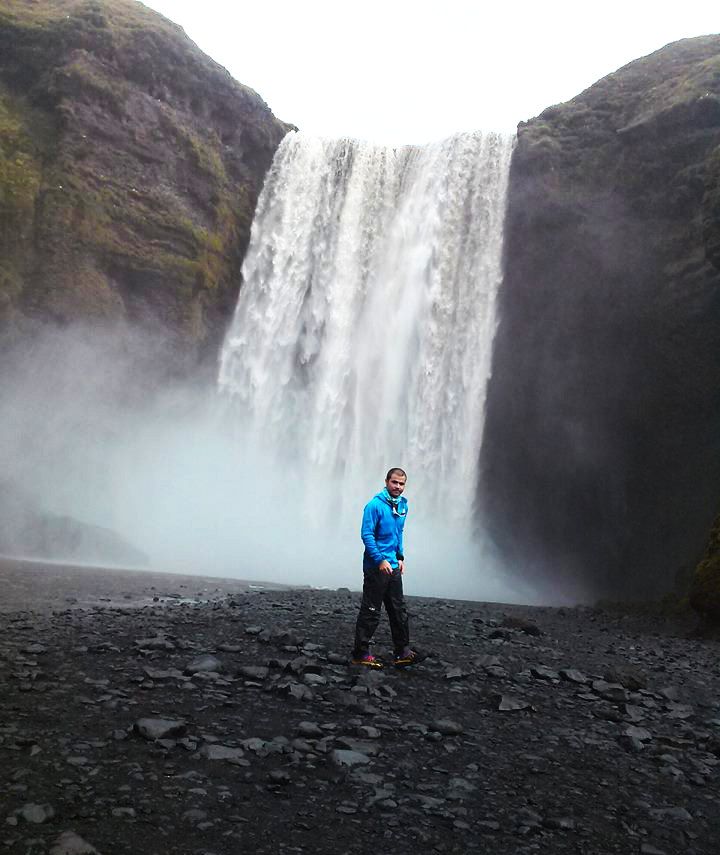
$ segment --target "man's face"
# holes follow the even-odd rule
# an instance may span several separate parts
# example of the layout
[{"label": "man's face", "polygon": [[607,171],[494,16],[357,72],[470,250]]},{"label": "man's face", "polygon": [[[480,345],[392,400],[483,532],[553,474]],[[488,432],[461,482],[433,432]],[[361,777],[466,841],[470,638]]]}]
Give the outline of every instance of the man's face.
[{"label": "man's face", "polygon": [[400,496],[404,491],[406,480],[405,476],[401,475],[398,473],[393,473],[386,481],[386,487],[391,497],[396,498]]}]

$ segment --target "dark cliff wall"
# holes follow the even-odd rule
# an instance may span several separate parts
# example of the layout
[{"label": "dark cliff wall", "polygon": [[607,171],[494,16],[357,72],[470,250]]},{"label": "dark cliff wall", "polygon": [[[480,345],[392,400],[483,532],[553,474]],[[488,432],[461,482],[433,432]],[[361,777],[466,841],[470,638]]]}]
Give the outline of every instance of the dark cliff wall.
[{"label": "dark cliff wall", "polygon": [[553,107],[521,127],[512,165],[506,238],[506,266],[482,460],[482,504],[492,538],[516,571],[550,578],[561,588],[584,589],[591,595],[650,596],[671,587],[675,572],[699,559],[720,497],[720,71],[720,37],[710,36],[675,43],[610,75],[568,103]]},{"label": "dark cliff wall", "polygon": [[38,322],[127,322],[164,331],[190,363],[215,354],[240,286],[239,276],[257,196],[274,151],[287,130],[257,94],[233,80],[228,73],[202,53],[177,26],[132,0],[11,0],[0,5],[0,346],[7,346],[31,332]]}]

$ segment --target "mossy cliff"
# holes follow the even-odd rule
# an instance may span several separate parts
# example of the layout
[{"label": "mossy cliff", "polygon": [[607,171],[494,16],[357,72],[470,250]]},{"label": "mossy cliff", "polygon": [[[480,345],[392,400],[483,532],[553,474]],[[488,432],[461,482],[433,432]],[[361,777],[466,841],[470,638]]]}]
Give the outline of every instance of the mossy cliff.
[{"label": "mossy cliff", "polygon": [[690,594],[690,602],[693,607],[705,620],[710,625],[720,626],[720,517],[717,517],[712,528],[709,541],[704,556],[695,569]]},{"label": "mossy cliff", "polygon": [[679,568],[698,563],[720,494],[720,36],[710,36],[676,42],[611,74],[568,103],[554,106],[520,127],[511,170],[506,238],[506,266],[482,460],[484,509],[492,538],[509,565],[554,585],[558,594],[582,592],[587,596],[652,597],[669,589]]},{"label": "mossy cliff", "polygon": [[261,98],[204,55],[177,26],[133,0],[6,0],[0,7],[0,345],[8,346],[42,322],[123,322],[162,330],[191,361],[214,356],[240,287],[239,273],[259,189],[276,148],[288,127],[276,119]]}]

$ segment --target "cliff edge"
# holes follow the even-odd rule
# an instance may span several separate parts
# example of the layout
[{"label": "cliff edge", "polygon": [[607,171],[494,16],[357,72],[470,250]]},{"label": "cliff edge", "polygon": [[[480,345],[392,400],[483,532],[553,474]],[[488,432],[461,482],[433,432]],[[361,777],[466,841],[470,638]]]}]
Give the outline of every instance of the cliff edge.
[{"label": "cliff edge", "polygon": [[551,107],[520,128],[511,171],[506,236],[506,265],[483,452],[483,512],[501,554],[523,572],[593,596],[653,597],[669,589],[677,572],[698,562],[717,506],[720,467],[720,35],[676,42],[613,73],[567,103]]},{"label": "cliff edge", "polygon": [[127,323],[163,332],[190,362],[214,357],[240,288],[239,268],[247,245],[255,203],[266,171],[288,126],[276,119],[262,99],[201,52],[177,26],[133,0],[10,0],[0,7],[0,345],[8,347],[43,322]]}]

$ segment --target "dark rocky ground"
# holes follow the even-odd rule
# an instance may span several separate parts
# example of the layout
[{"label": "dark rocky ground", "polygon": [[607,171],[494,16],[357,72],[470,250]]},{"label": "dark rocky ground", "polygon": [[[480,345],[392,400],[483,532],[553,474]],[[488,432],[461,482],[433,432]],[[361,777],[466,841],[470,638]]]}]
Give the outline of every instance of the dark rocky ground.
[{"label": "dark rocky ground", "polygon": [[[684,627],[648,617],[581,608],[539,608],[411,598],[413,634],[431,657],[414,669],[367,673],[346,663],[359,595],[348,591],[262,590],[229,581],[230,593],[210,580],[187,577],[25,570],[35,592],[24,607],[17,602],[22,567],[2,567],[3,587],[10,592],[0,616],[0,728],[1,844],[8,853],[67,855],[96,852],[157,854],[486,852],[491,853],[623,853],[716,853],[720,845],[720,722],[717,642],[692,639]],[[383,621],[376,652],[384,652],[390,640]],[[112,591],[108,602],[99,601],[90,584]]]}]

